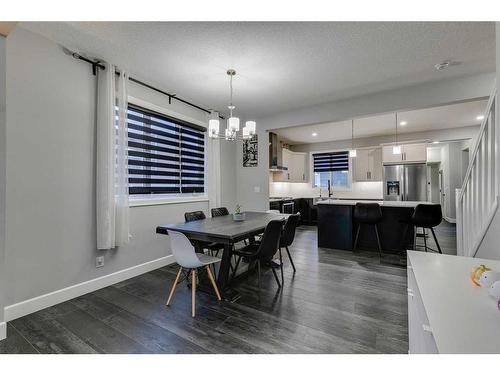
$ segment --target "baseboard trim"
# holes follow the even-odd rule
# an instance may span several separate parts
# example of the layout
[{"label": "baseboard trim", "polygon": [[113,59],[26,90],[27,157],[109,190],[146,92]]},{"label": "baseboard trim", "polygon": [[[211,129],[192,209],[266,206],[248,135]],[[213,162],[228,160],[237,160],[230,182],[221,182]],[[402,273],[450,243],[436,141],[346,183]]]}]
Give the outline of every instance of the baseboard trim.
[{"label": "baseboard trim", "polygon": [[4,315],[6,322],[10,321],[46,308],[66,301],[94,291],[128,279],[165,266],[174,262],[173,254],[138,265],[84,282],[33,298],[11,305],[5,307],[4,311]]},{"label": "baseboard trim", "polygon": [[7,334],[7,326],[5,322],[1,322],[0,325],[0,341],[6,338]]}]

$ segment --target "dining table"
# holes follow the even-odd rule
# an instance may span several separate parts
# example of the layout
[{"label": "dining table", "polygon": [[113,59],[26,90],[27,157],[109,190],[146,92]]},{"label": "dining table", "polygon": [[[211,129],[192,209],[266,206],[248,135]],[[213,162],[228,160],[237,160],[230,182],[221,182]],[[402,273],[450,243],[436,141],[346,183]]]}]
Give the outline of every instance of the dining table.
[{"label": "dining table", "polygon": [[[183,233],[194,244],[197,252],[203,252],[202,245],[196,246],[199,242],[212,242],[224,245],[219,270],[216,280],[223,299],[229,301],[235,301],[241,296],[235,289],[231,288],[229,277],[232,257],[233,248],[236,243],[246,240],[252,242],[255,236],[263,233],[268,223],[273,220],[286,220],[289,214],[266,212],[247,211],[243,213],[245,217],[243,221],[237,221],[233,219],[233,215],[229,215],[214,217],[188,222],[159,225],[156,229],[156,233],[164,235],[168,235],[168,231],[177,231]],[[202,284],[200,290],[210,290],[210,288],[204,288]],[[199,283],[205,283],[201,278]]]}]

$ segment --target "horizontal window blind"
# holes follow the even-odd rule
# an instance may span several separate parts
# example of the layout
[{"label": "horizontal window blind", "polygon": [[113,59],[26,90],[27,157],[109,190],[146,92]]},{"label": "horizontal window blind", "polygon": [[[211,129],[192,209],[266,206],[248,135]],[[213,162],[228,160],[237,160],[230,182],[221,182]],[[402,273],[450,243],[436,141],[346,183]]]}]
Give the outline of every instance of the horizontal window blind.
[{"label": "horizontal window blind", "polygon": [[129,105],[128,112],[128,152],[129,194],[166,194],[203,193],[205,189],[205,143],[204,128],[139,107]]},{"label": "horizontal window blind", "polygon": [[314,172],[320,172],[343,171],[348,171],[349,167],[349,155],[348,151],[342,151],[340,152],[333,152],[313,154],[314,166]]}]

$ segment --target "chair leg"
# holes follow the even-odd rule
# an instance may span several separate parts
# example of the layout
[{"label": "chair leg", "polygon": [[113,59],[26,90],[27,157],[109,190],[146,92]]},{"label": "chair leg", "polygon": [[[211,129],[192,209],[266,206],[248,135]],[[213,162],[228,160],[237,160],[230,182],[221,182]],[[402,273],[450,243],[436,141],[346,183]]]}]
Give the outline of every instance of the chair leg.
[{"label": "chair leg", "polygon": [[358,240],[361,224],[358,224],[357,231],[356,233],[354,246],[353,251],[356,251],[357,247]]},{"label": "chair leg", "polygon": [[417,233],[418,227],[414,226],[414,230],[413,243],[413,249],[415,252],[417,248],[416,247],[416,243]]},{"label": "chair leg", "polygon": [[218,300],[221,301],[221,296],[219,292],[218,288],[211,270],[210,267],[211,266],[206,266],[206,271],[207,269],[208,276],[215,292]]},{"label": "chair leg", "polygon": [[193,269],[192,272],[192,280],[191,284],[192,294],[192,315],[193,319],[195,317],[196,305],[196,269]]},{"label": "chair leg", "polygon": [[438,249],[439,253],[442,254],[441,248],[438,241],[434,231],[433,228],[430,228],[436,244]]},{"label": "chair leg", "polygon": [[377,224],[374,225],[375,229],[375,230],[377,241],[379,252],[379,256],[382,257],[382,249],[380,241],[379,232],[378,233],[378,228]]},{"label": "chair leg", "polygon": [[167,302],[166,303],[167,307],[169,305],[174,294],[175,290],[180,278],[183,268],[181,267],[179,267],[179,269],[173,285],[172,285]]},{"label": "chair leg", "polygon": [[279,290],[281,287],[281,285],[275,269],[273,268],[271,268],[276,281],[278,285]]},{"label": "chair leg", "polygon": [[260,295],[261,287],[261,267],[260,260],[257,260],[258,279],[258,287],[259,293]]},{"label": "chair leg", "polygon": [[235,278],[236,272],[242,257],[240,256],[239,256],[233,269],[233,271],[231,279],[232,281]]},{"label": "chair leg", "polygon": [[281,278],[283,286],[284,284],[284,280],[283,265],[282,252],[280,247],[279,249],[280,266],[281,274]]},{"label": "chair leg", "polygon": [[288,256],[294,272],[295,274],[296,270],[296,269],[293,261],[289,250],[288,247],[285,247]]},{"label": "chair leg", "polygon": [[424,244],[425,252],[429,251],[427,250],[427,246],[426,235],[425,228],[422,227],[423,232]]}]

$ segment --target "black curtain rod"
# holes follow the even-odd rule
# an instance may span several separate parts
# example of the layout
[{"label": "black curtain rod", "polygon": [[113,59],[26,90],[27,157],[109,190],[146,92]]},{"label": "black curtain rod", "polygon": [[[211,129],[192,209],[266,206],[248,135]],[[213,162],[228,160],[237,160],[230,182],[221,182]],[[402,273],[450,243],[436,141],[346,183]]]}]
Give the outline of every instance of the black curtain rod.
[{"label": "black curtain rod", "polygon": [[[168,97],[169,101],[169,104],[171,104],[173,98],[174,99],[197,109],[205,112],[211,115],[211,111],[188,101],[180,98],[175,95],[177,94],[171,94],[150,85],[143,82],[132,77],[129,77],[129,80],[135,83],[160,93]],[[93,75],[97,75],[97,69],[105,70],[105,66],[98,61],[94,61],[87,58],[76,53],[72,53],[72,56],[77,59],[81,60],[88,63],[92,65],[92,71]],[[120,75],[120,71],[115,71],[115,74]],[[224,116],[220,115],[219,114],[219,118],[224,119]]]}]

